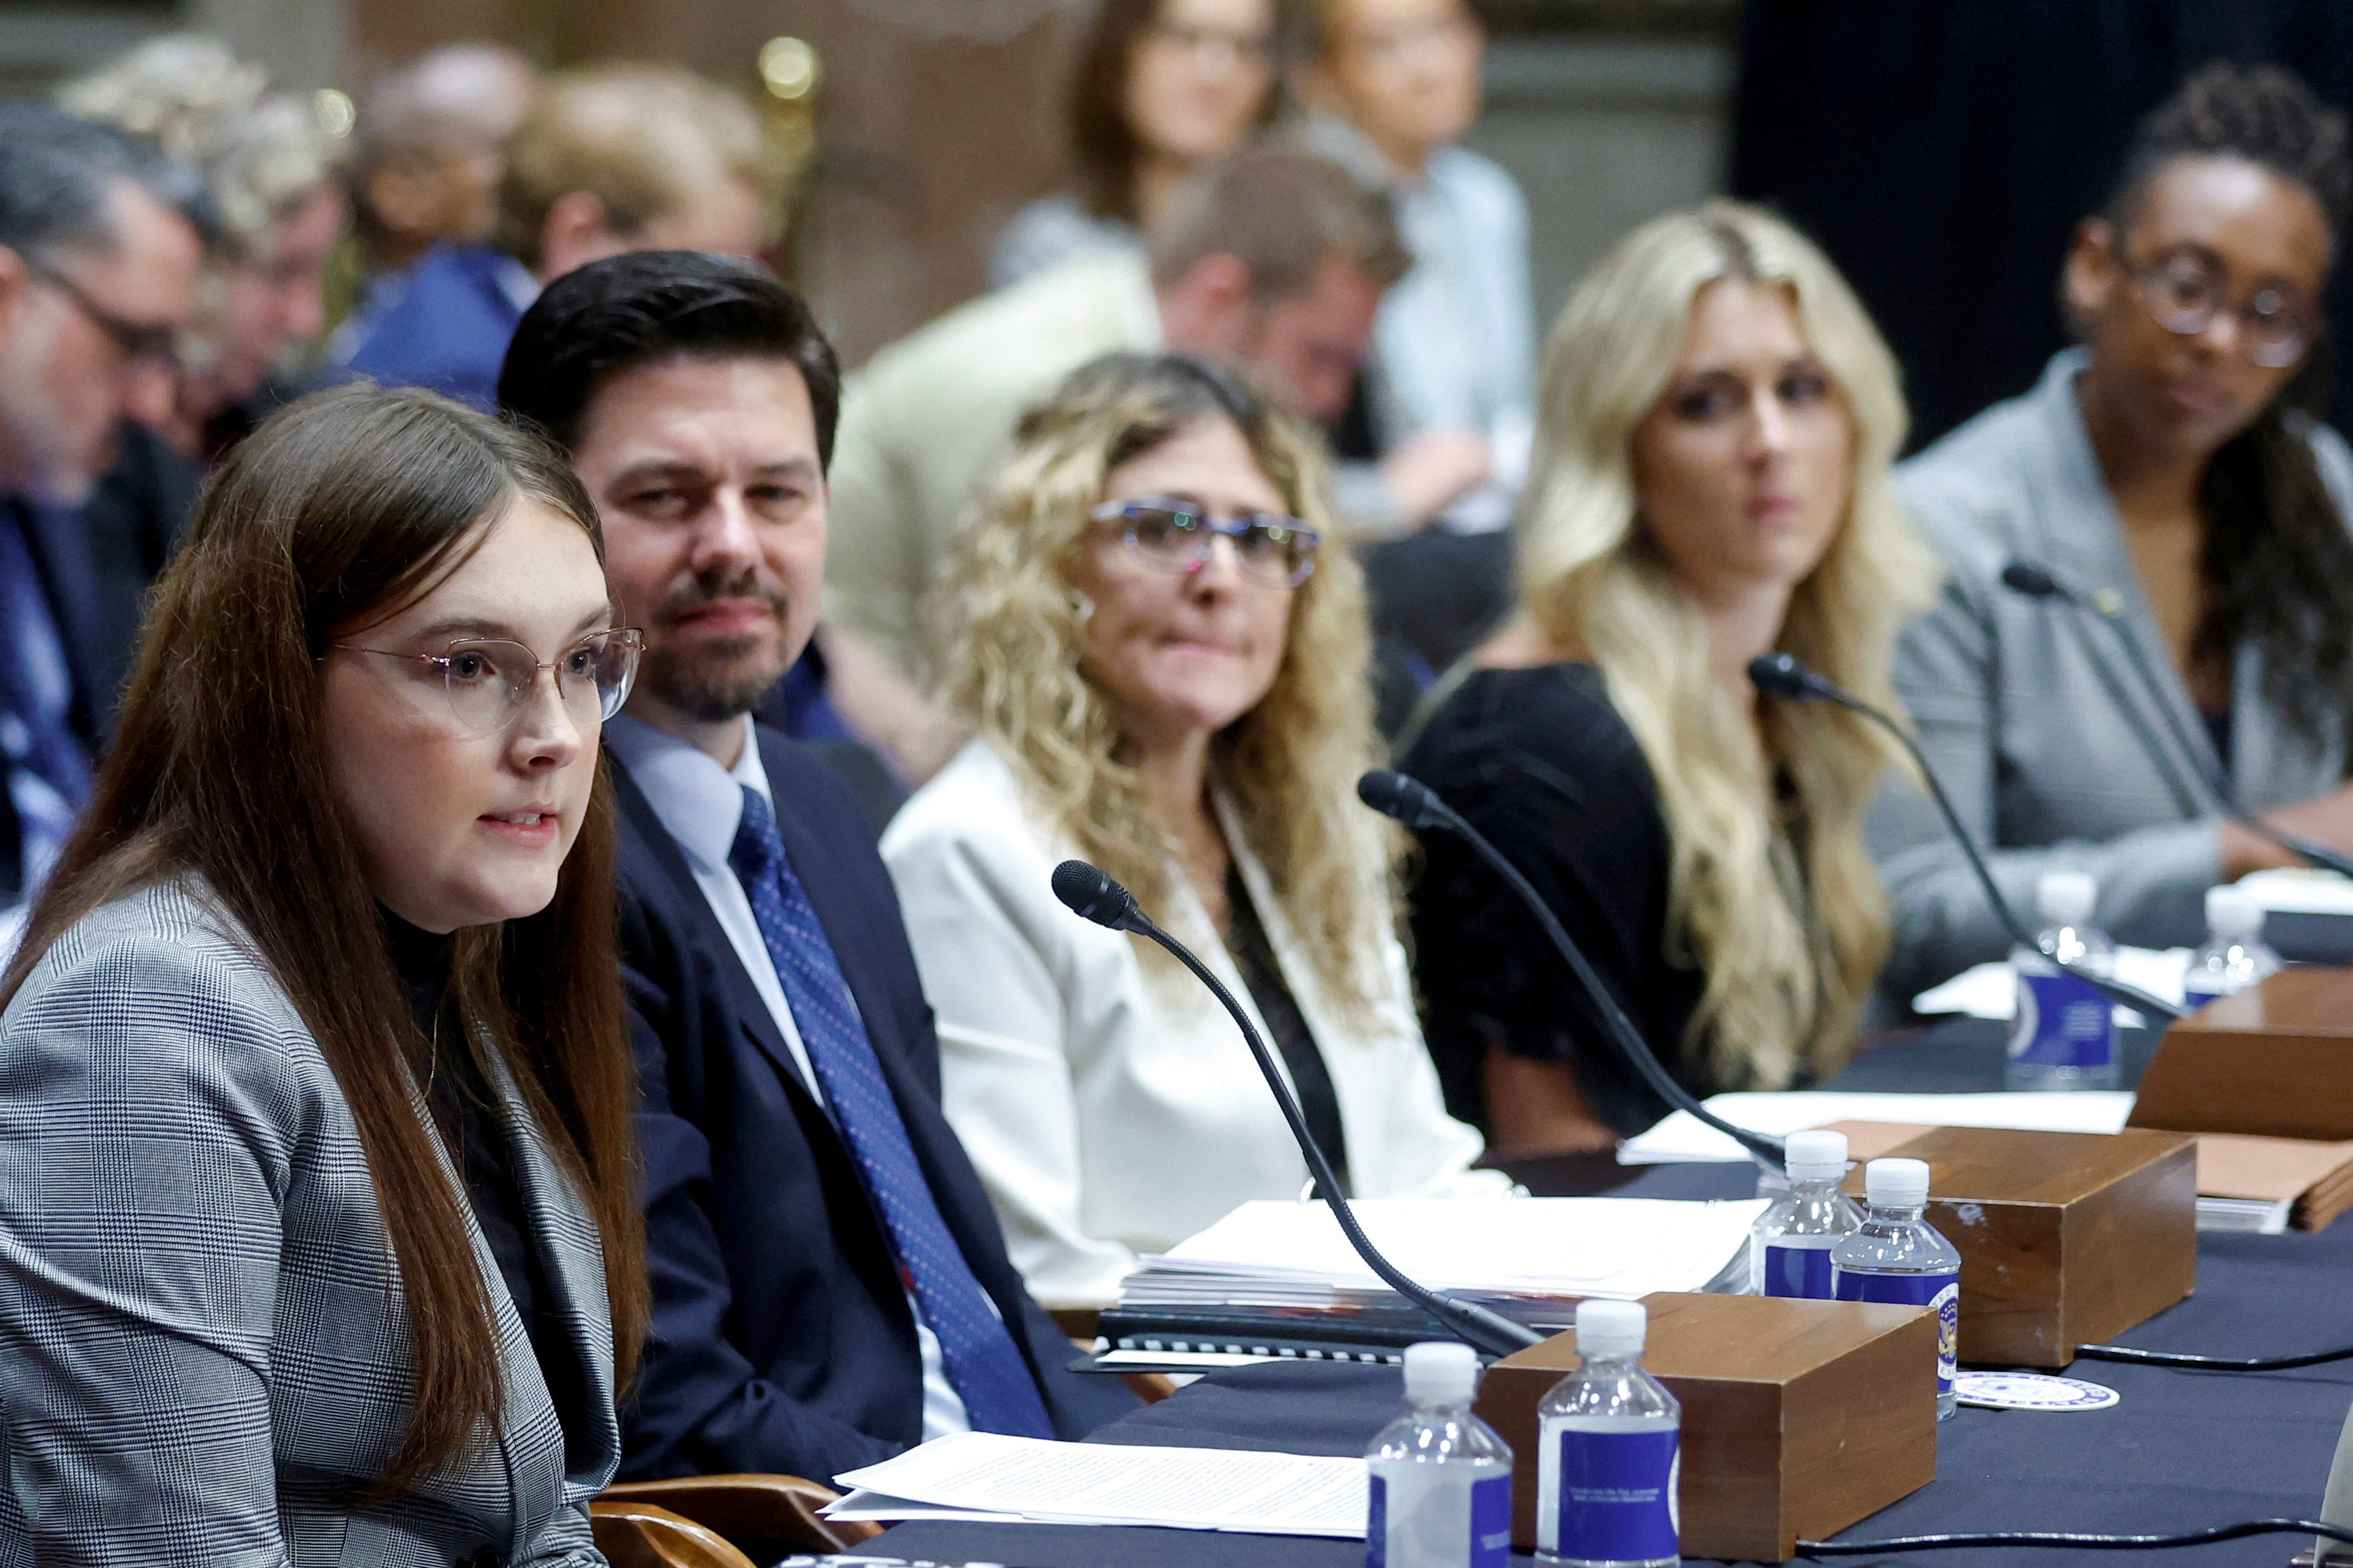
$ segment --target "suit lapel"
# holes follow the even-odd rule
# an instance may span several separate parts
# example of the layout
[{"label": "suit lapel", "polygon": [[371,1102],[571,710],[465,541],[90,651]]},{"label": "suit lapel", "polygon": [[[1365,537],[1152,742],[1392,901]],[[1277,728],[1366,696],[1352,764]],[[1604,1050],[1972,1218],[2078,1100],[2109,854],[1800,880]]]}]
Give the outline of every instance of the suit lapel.
[{"label": "suit lapel", "polygon": [[768,1057],[794,1092],[817,1101],[763,996],[744,968],[733,945],[713,914],[691,867],[652,805],[616,757],[610,766],[623,818],[644,850],[659,868],[670,893],[695,930],[698,949],[711,955],[732,1013],[745,1034]]},{"label": "suit lapel", "polygon": [[109,633],[96,570],[78,509],[21,502],[17,510],[47,598],[51,618],[74,681],[74,723],[87,738],[95,739],[111,694],[102,689],[107,679],[104,648]]},{"label": "suit lapel", "polygon": [[618,1460],[619,1436],[611,1402],[601,1395],[614,1384],[614,1343],[600,1238],[583,1195],[561,1166],[503,1062],[493,1050],[485,1052],[531,1239],[542,1260],[544,1284],[554,1299],[547,1304],[563,1321],[571,1348],[582,1365],[586,1405],[574,1429],[560,1429],[551,1452],[541,1453],[537,1445],[516,1456],[517,1466],[554,1467],[548,1484],[525,1487],[523,1496],[560,1496],[565,1472],[603,1473],[607,1459]]}]

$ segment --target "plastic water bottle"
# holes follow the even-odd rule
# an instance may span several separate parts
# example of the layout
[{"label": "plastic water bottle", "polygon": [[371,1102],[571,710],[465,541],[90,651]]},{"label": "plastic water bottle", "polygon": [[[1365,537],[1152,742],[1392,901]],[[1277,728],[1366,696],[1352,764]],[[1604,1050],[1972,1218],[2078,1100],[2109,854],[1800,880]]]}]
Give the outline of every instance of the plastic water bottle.
[{"label": "plastic water bottle", "polygon": [[1506,1568],[1512,1531],[1512,1449],[1470,1409],[1479,1378],[1478,1358],[1469,1345],[1434,1341],[1408,1346],[1403,1357],[1406,1394],[1414,1409],[1382,1430],[1367,1451],[1370,1486],[1366,1568]]},{"label": "plastic water bottle", "polygon": [[2209,939],[2191,957],[2184,979],[2184,1003],[2194,1011],[2217,998],[2246,989],[2284,967],[2283,959],[2261,940],[2266,913],[2253,895],[2237,886],[2224,885],[2209,889],[2204,900]]},{"label": "plastic water bottle", "polygon": [[1937,1318],[1937,1405],[1939,1420],[1950,1418],[1956,1408],[1954,1384],[1957,1359],[1960,1257],[1949,1242],[1922,1218],[1928,1196],[1929,1167],[1923,1160],[1886,1158],[1870,1162],[1864,1170],[1869,1213],[1859,1229],[1838,1243],[1831,1253],[1835,1294],[1839,1300],[1900,1303],[1930,1307]]},{"label": "plastic water bottle", "polygon": [[1804,1131],[1788,1136],[1785,1152],[1789,1189],[1757,1217],[1752,1227],[1752,1268],[1762,1295],[1823,1300],[1834,1300],[1831,1249],[1860,1226],[1863,1216],[1839,1187],[1848,1167],[1848,1142],[1844,1134],[1833,1131]]},{"label": "plastic water bottle", "polygon": [[2034,948],[2014,948],[2010,960],[2016,979],[2016,1005],[2007,1066],[2007,1086],[2013,1089],[2080,1089],[2114,1088],[2116,1080],[2116,1044],[2113,1003],[2096,985],[2059,967],[2063,961],[2105,978],[2114,974],[2115,947],[2109,937],[2090,924],[2098,886],[2087,872],[2045,872],[2037,885],[2037,906],[2042,927]]},{"label": "plastic water bottle", "polygon": [[1640,1364],[1647,1330],[1647,1310],[1638,1302],[1584,1300],[1577,1306],[1576,1326],[1581,1366],[1554,1386],[1538,1406],[1539,1483],[1536,1562],[1550,1568],[1672,1568],[1679,1563],[1680,1404]]}]

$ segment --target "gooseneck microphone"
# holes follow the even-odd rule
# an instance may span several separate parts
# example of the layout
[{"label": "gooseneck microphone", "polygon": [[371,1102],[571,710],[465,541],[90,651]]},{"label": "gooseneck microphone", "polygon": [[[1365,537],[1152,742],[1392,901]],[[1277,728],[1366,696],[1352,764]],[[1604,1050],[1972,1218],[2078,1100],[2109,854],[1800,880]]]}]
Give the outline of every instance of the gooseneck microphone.
[{"label": "gooseneck microphone", "polygon": [[[2316,866],[2353,878],[2353,858],[2320,843],[2276,829],[2246,812],[2229,777],[2227,761],[2220,771],[2208,771],[2197,741],[2185,731],[2142,647],[2115,612],[2064,583],[2052,571],[2032,561],[2013,558],[2000,574],[2004,586],[2021,596],[2062,604],[2105,625],[2181,752],[2189,758],[2230,819]],[[2122,705],[2145,752],[2162,765],[2164,749],[2141,713],[2127,703]]]},{"label": "gooseneck microphone", "polygon": [[1187,968],[1220,1002],[1240,1028],[1303,1154],[1319,1195],[1327,1203],[1348,1242],[1366,1265],[1388,1287],[1419,1306],[1448,1331],[1479,1351],[1502,1357],[1543,1341],[1545,1336],[1479,1304],[1430,1289],[1407,1277],[1379,1253],[1359,1225],[1324,1152],[1315,1141],[1262,1038],[1228,988],[1188,950],[1144,914],[1130,893],[1106,873],[1088,862],[1075,859],[1063,861],[1051,875],[1054,895],[1075,914],[1107,928],[1139,934],[1157,943]]},{"label": "gooseneck microphone", "polygon": [[1761,1162],[1777,1171],[1784,1168],[1784,1139],[1742,1128],[1714,1114],[1665,1068],[1649,1044],[1562,926],[1546,900],[1506,857],[1426,784],[1395,770],[1374,770],[1360,776],[1356,792],[1365,805],[1418,832],[1440,828],[1461,839],[1514,892],[1539,925],[1599,1015],[1616,1051],[1662,1100],[1733,1139]]},{"label": "gooseneck microphone", "polygon": [[[1773,652],[1750,660],[1746,671],[1759,694],[1793,701],[1828,700],[1862,715],[1893,736],[1911,757],[1926,783],[1946,826],[1962,850],[1998,920],[2019,946],[2035,950],[2039,945],[2008,904],[1957,810],[1915,740],[1894,717],[1843,689],[1786,652]],[[2188,1016],[2187,1010],[2129,984],[2096,974],[2080,964],[2052,958],[2054,963],[2113,998],[2137,1009],[2176,1020]]]}]

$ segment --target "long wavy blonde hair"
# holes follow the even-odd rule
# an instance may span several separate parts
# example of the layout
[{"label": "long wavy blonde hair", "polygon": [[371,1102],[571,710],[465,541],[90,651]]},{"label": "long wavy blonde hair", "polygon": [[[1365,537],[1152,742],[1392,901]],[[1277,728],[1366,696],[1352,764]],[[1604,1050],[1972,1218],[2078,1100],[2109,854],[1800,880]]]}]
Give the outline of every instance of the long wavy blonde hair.
[{"label": "long wavy blonde hair", "polygon": [[[1630,458],[1633,433],[1668,386],[1698,293],[1720,279],[1770,283],[1789,297],[1810,347],[1831,376],[1852,427],[1847,510],[1818,567],[1794,590],[1777,646],[1874,704],[1893,707],[1892,645],[1901,623],[1930,602],[1937,567],[1894,494],[1889,471],[1907,426],[1896,364],[1862,305],[1825,256],[1788,225],[1749,206],[1720,202],[1652,220],[1625,238],[1581,283],[1551,331],[1541,371],[1537,450],[1517,522],[1523,608],[1556,646],[1592,660],[1650,765],[1672,843],[1668,956],[1706,974],[1683,1048],[1704,1049],[1721,1081],[1780,1088],[1803,1066],[1823,1074],[1843,1063],[1858,1012],[1888,946],[1887,900],[1862,839],[1863,818],[1885,769],[1905,764],[1894,743],[1852,713],[1829,704],[1764,704],[1762,755],[1744,700],[1714,675],[1701,611],[1668,572],[1641,527]],[[1777,767],[1794,786],[1794,801],[1777,802],[1767,784]]]},{"label": "long wavy blonde hair", "polygon": [[1119,353],[1084,365],[1020,421],[1010,458],[983,493],[978,512],[954,534],[934,603],[944,700],[1000,751],[1046,819],[1152,909],[1170,891],[1172,843],[1149,816],[1145,793],[1103,695],[1080,665],[1089,605],[1071,573],[1110,472],[1203,419],[1230,418],[1290,510],[1324,536],[1313,574],[1293,593],[1284,648],[1270,691],[1211,742],[1210,778],[1225,794],[1325,994],[1345,1016],[1362,1016],[1375,999],[1377,937],[1393,918],[1394,836],[1354,801],[1354,780],[1377,760],[1369,684],[1369,643],[1360,570],[1335,532],[1316,442],[1229,371],[1187,356]]}]

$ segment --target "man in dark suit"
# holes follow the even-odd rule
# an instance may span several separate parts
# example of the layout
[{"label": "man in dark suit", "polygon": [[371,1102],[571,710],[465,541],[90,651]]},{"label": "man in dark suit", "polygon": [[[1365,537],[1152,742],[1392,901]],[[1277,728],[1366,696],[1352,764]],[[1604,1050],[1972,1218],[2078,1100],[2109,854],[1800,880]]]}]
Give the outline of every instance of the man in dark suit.
[{"label": "man in dark suit", "polygon": [[933,1436],[966,1428],[1074,1438],[1134,1404],[1119,1379],[1069,1373],[1070,1345],[1023,1289],[981,1186],[938,1106],[937,1041],[870,818],[826,762],[750,718],[813,630],[827,536],[825,477],[839,392],[835,357],[800,301],[756,268],[708,256],[656,251],[596,262],[554,283],[522,320],[499,384],[502,409],[538,423],[568,449],[605,521],[607,572],[624,623],[644,628],[648,649],[627,711],[606,727],[623,822],[624,949],[641,1073],[655,1332],[628,1411],[626,1476],[781,1470],[825,1479]]},{"label": "man in dark suit", "polygon": [[46,873],[84,800],[135,640],[145,579],[92,550],[80,509],[111,461],[119,426],[127,419],[159,419],[171,413],[177,332],[190,315],[203,246],[195,227],[175,204],[188,199],[187,174],[121,132],[32,104],[0,106],[0,910],[22,902]]}]

